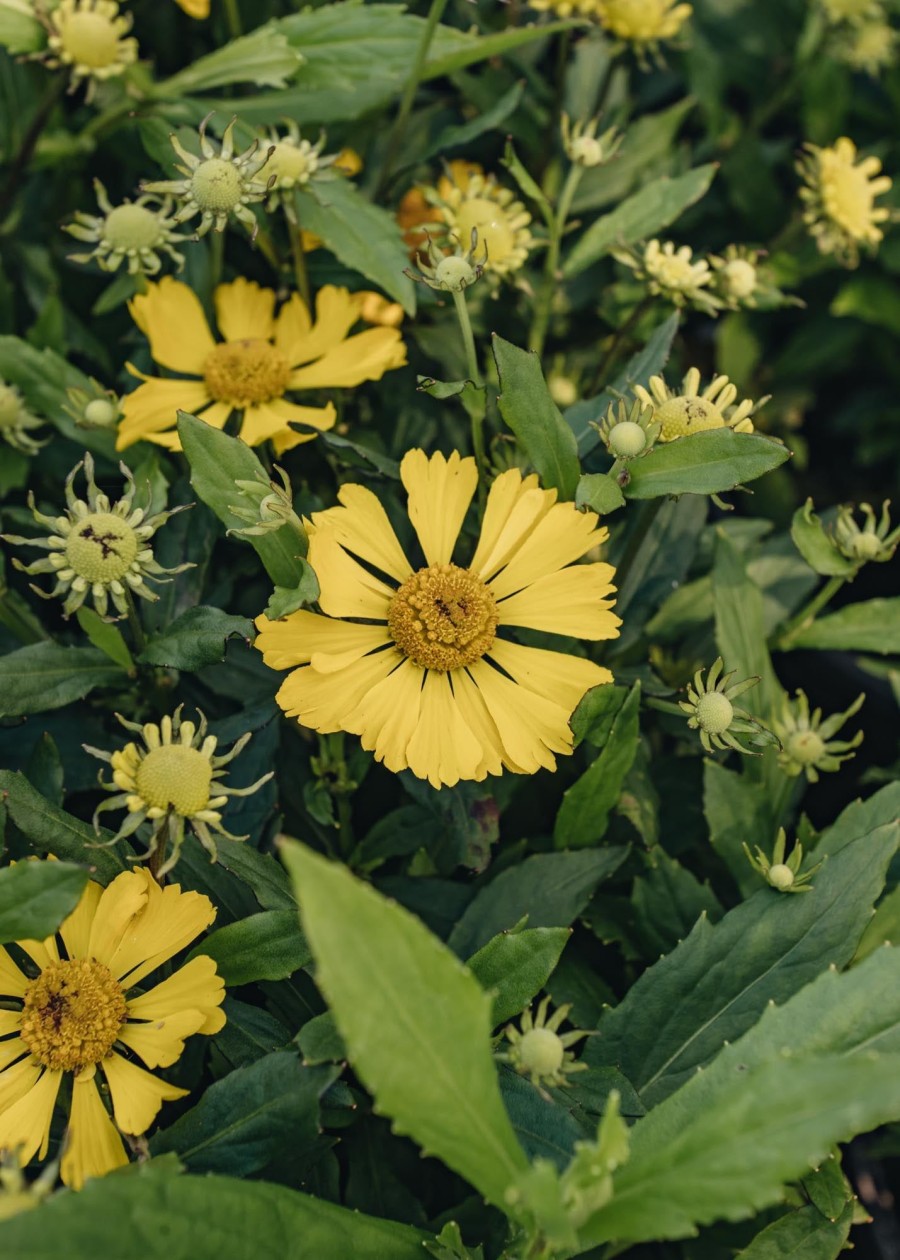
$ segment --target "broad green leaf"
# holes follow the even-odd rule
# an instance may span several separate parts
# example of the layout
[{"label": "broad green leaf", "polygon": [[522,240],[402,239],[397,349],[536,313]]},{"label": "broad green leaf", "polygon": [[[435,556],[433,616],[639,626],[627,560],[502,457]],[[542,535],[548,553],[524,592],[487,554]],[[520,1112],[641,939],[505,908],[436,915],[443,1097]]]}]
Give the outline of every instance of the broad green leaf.
[{"label": "broad green leaf", "polygon": [[828,1219],[813,1204],[788,1213],[767,1226],[737,1255],[736,1260],[795,1260],[835,1260],[844,1248],[853,1218],[852,1206],[846,1206],[836,1219]]},{"label": "broad green leaf", "polygon": [[64,799],[64,770],[58,747],[50,732],[44,731],[34,745],[25,768],[25,775],[33,787],[56,806],[62,806]]},{"label": "broad green leaf", "polygon": [[526,83],[522,80],[517,82],[494,103],[491,108],[480,113],[470,121],[459,125],[446,128],[436,138],[418,157],[418,161],[425,161],[435,156],[456,148],[464,149],[474,140],[488,131],[498,128],[518,108]]},{"label": "broad green leaf", "polygon": [[233,39],[211,53],[199,58],[173,76],[151,87],[151,96],[173,98],[211,90],[236,83],[251,83],[265,87],[283,88],[302,66],[304,59],[299,50],[289,44],[277,22],[268,22],[246,35]]},{"label": "broad green leaf", "polygon": [[[615,611],[623,620],[619,636],[610,647],[613,657],[629,652],[643,637],[646,623],[659,606],[661,599],[685,578],[698,547],[708,511],[708,502],[703,496],[686,495],[654,505],[651,511],[655,514],[624,578],[618,581]],[[646,520],[629,513],[627,541],[631,530],[641,529]]]},{"label": "broad green leaf", "polygon": [[815,572],[827,576],[850,576],[857,566],[840,552],[833,539],[824,529],[821,521],[813,510],[813,499],[807,498],[805,504],[796,510],[792,518],[791,537],[799,552]]},{"label": "broad green leaf", "polygon": [[629,122],[622,144],[611,163],[584,170],[573,203],[573,213],[580,215],[603,206],[622,201],[632,189],[640,174],[650,165],[655,166],[673,155],[672,143],[686,117],[696,106],[696,101],[690,97],[685,97],[666,109],[656,113],[643,114]]},{"label": "broad green leaf", "polygon": [[280,864],[270,855],[261,853],[246,842],[238,842],[217,836],[218,863],[227,870],[236,876],[251,889],[262,907],[267,910],[281,910],[296,907],[289,879]]},{"label": "broad green leaf", "polygon": [[590,1041],[583,1056],[592,1064],[618,1067],[636,1087],[646,1106],[656,1106],[716,1055],[725,1041],[735,1040],[755,1022],[770,1001],[782,1002],[830,965],[842,966],[850,960],[869,919],[900,837],[900,824],[883,826],[834,851],[830,845],[842,843],[840,831],[825,834],[817,847],[817,857],[829,857],[814,879],[811,892],[790,897],[765,887],[712,926],[702,917],[686,940],[644,973],[621,1002],[600,1021],[598,1036]]},{"label": "broad green leaf", "polygon": [[467,965],[484,989],[491,993],[492,1000],[491,1021],[494,1028],[520,1013],[544,987],[557,964],[571,933],[568,928],[527,928],[497,935],[467,960]]},{"label": "broad green leaf", "polygon": [[191,956],[207,955],[213,958],[226,985],[236,986],[262,980],[272,981],[285,979],[312,961],[312,954],[300,930],[295,910],[279,909],[252,915],[214,931],[195,947]]},{"label": "broad green leaf", "polygon": [[707,164],[674,178],[663,177],[653,181],[621,203],[614,211],[595,220],[576,243],[562,267],[565,278],[572,278],[616,248],[629,245],[652,236],[671,224],[691,205],[700,199],[707,191],[717,170],[717,164]]},{"label": "broad green leaf", "polygon": [[615,719],[625,703],[630,693],[628,688],[609,684],[602,684],[589,690],[579,703],[570,719],[570,725],[575,737],[576,746],[584,739],[601,749],[607,744]]},{"label": "broad green leaf", "polygon": [[520,1142],[530,1160],[538,1158],[551,1160],[560,1171],[566,1167],[571,1159],[575,1143],[584,1138],[584,1131],[572,1116],[568,1107],[553,1099],[546,1091],[542,1092],[529,1081],[505,1066],[500,1073],[500,1085],[504,1103]]},{"label": "broad green leaf", "polygon": [[857,275],[844,282],[831,302],[830,313],[838,317],[853,317],[871,325],[886,329],[895,336],[900,335],[900,291],[894,277],[874,273],[867,275]]},{"label": "broad green leaf", "polygon": [[611,847],[600,850],[537,854],[503,871],[479,891],[455,926],[449,938],[449,946],[462,957],[469,957],[498,934],[511,929],[527,914],[529,927],[569,927],[583,910],[600,881],[612,875],[626,857],[627,849],[623,847]]},{"label": "broad green leaf", "polygon": [[884,896],[876,908],[875,913],[861,938],[853,961],[858,963],[885,944],[900,942],[900,884]]},{"label": "broad green leaf", "polygon": [[305,1022],[295,1039],[303,1057],[303,1062],[308,1065],[316,1065],[321,1063],[346,1061],[347,1055],[346,1047],[339,1033],[332,1012],[327,1011]]},{"label": "broad green leaf", "polygon": [[0,802],[4,803],[11,819],[38,852],[85,865],[100,882],[107,883],[126,867],[125,861],[115,849],[96,847],[112,840],[112,833],[102,827],[98,833],[88,824],[66,813],[39,794],[21,773],[0,769]]},{"label": "broad green leaf", "polygon": [[45,418],[61,433],[83,450],[115,459],[114,433],[108,430],[80,428],[65,409],[70,405],[67,390],[73,388],[82,390],[92,395],[94,391],[89,378],[51,348],[38,348],[15,336],[0,336],[0,378],[20,388],[26,400],[35,414]]},{"label": "broad green leaf", "polygon": [[625,505],[625,498],[621,488],[616,480],[607,474],[596,473],[582,475],[579,480],[575,496],[575,505],[579,508],[587,507],[602,516],[609,514]]},{"label": "broad green leaf", "polygon": [[219,1176],[173,1176],[168,1158],[90,1181],[80,1193],[58,1194],[33,1211],[25,1212],[3,1222],[3,1246],[17,1260],[98,1260],[173,1260],[178,1256],[194,1260],[243,1260],[262,1253],[283,1260],[386,1260],[421,1260],[423,1234],[407,1226],[368,1216],[276,1184]]},{"label": "broad green leaf", "polygon": [[227,1021],[224,1027],[214,1038],[212,1042],[217,1053],[221,1054],[231,1067],[239,1067],[255,1061],[277,1050],[286,1048],[290,1041],[290,1032],[284,1025],[265,1010],[231,997],[226,997],[223,1006]]},{"label": "broad green leaf", "polygon": [[69,647],[50,642],[40,642],[17,649],[0,658],[0,717],[14,717],[56,709],[83,698],[98,687],[112,687],[123,684],[127,679],[126,672],[103,652],[94,647]]},{"label": "broad green leaf", "polygon": [[41,940],[53,934],[77,904],[88,878],[87,868],[66,862],[21,861],[0,871],[0,944],[26,939]]},{"label": "broad green leaf", "polygon": [[[543,25],[528,24],[480,37],[456,30],[451,33],[443,27],[444,47],[440,39],[433,43],[423,76],[423,81],[446,76],[472,65],[498,57],[539,40],[548,39],[557,34],[586,24],[585,19],[553,22]],[[453,42],[458,46],[452,52],[448,46]]]},{"label": "broad green leaf", "polygon": [[[743,895],[748,896],[759,889],[759,877],[747,860],[743,847],[745,843],[752,849],[757,844],[766,851],[774,840],[774,821],[772,815],[772,801],[761,786],[759,778],[751,775],[746,768],[741,773],[707,757],[703,766],[703,807],[712,847],[722,860]],[[751,691],[746,694],[751,701],[755,693]]]},{"label": "broad green leaf", "polygon": [[629,464],[630,479],[623,489],[628,499],[651,499],[666,495],[723,493],[761,476],[782,464],[791,456],[787,447],[759,434],[737,433],[726,427],[695,434],[658,446],[646,456]]},{"label": "broad green leaf", "polygon": [[900,597],[894,598],[878,598],[851,605],[818,619],[792,641],[792,648],[809,648],[828,650],[870,652],[880,654],[892,654],[900,652]]},{"label": "broad green leaf", "polygon": [[708,884],[702,883],[685,867],[657,846],[648,856],[649,870],[635,880],[630,897],[634,913],[634,930],[640,940],[646,958],[655,958],[671,950],[688,935],[700,917],[707,916],[713,923],[722,917],[722,908]]},{"label": "broad green leaf", "polygon": [[264,614],[271,620],[286,616],[304,606],[313,604],[318,598],[320,592],[318,581],[314,572],[305,558],[299,558],[303,576],[299,584],[292,588],[276,586],[264,610]]},{"label": "broad green leaf", "polygon": [[727,534],[719,528],[716,532],[713,583],[716,644],[727,671],[735,671],[734,683],[756,675],[760,680],[758,686],[740,697],[736,704],[764,720],[770,717],[778,705],[783,693],[774,672],[766,643],[761,592],[748,576],[743,558]]},{"label": "broad green leaf", "polygon": [[[185,454],[191,467],[191,484],[199,496],[228,529],[241,528],[245,523],[232,512],[229,505],[235,502],[235,482],[239,480],[255,481],[258,475],[266,476],[265,469],[251,448],[241,441],[184,412],[179,412],[178,431]],[[249,537],[247,541],[254,547],[274,584],[293,588],[300,583],[303,573],[299,560],[299,543],[289,526],[271,533]]]},{"label": "broad green leaf", "polygon": [[527,1164],[502,1105],[490,1048],[490,999],[473,975],[411,914],[354,877],[345,867],[329,862],[294,841],[283,845],[284,861],[293,880],[305,931],[317,963],[316,978],[333,1012],[355,1070],[374,1096],[378,1110],[391,1117],[396,1131],[413,1137],[427,1152],[438,1156],[496,1205],[502,1207],[506,1188]]},{"label": "broad green leaf", "polygon": [[36,52],[44,45],[47,33],[35,16],[32,5],[26,0],[0,0],[0,47],[5,47],[12,55]]},{"label": "broad green leaf", "polygon": [[365,276],[402,305],[409,315],[414,314],[416,308],[415,285],[403,271],[409,264],[409,254],[395,217],[387,211],[367,200],[349,179],[338,179],[310,184],[295,190],[295,207],[301,226],[317,235],[343,264]]},{"label": "broad green leaf", "polygon": [[83,605],[76,613],[78,622],[92,644],[103,652],[115,663],[128,672],[134,671],[134,662],[130,651],[119,628],[114,624],[104,620],[94,610]]},{"label": "broad green leaf", "polygon": [[295,1159],[311,1152],[320,1139],[319,1099],[338,1074],[337,1069],[304,1066],[294,1051],[278,1051],[240,1068],[209,1086],[196,1105],[151,1139],[151,1154],[175,1153],[190,1171],[249,1177],[277,1160]]},{"label": "broad green leaf", "polygon": [[609,814],[617,802],[624,779],[634,761],[639,739],[640,684],[636,683],[614,720],[607,743],[588,768],[564,794],[554,828],[554,845],[561,849],[586,848],[599,842],[606,832]]},{"label": "broad green leaf", "polygon": [[195,671],[224,660],[227,640],[233,636],[249,641],[253,635],[253,625],[248,619],[228,614],[216,607],[197,606],[188,610],[174,621],[160,634],[150,640],[139,658],[142,663],[173,668],[185,671]]},{"label": "broad green leaf", "polygon": [[500,380],[499,408],[504,421],[514,433],[520,445],[530,460],[546,488],[556,488],[564,500],[574,498],[580,474],[576,440],[552,399],[542,373],[538,356],[513,345],[494,334],[493,349]]}]

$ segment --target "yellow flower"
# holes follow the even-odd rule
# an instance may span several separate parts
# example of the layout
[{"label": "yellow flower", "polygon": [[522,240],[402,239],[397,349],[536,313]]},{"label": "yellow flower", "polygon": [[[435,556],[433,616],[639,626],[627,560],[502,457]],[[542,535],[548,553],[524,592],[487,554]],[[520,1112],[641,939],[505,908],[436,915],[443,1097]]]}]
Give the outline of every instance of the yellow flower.
[{"label": "yellow flower", "polygon": [[472,176],[485,174],[481,165],[454,158],[447,166],[445,172],[438,181],[436,188],[417,185],[407,191],[402,198],[396,212],[396,219],[402,231],[411,259],[415,261],[418,251],[426,248],[431,237],[439,237],[446,234],[446,225],[440,204],[455,188],[465,191]]},{"label": "yellow flower", "polygon": [[593,15],[597,13],[600,0],[529,0],[530,7],[542,11],[550,11],[563,19],[573,15]]},{"label": "yellow flower", "polygon": [[137,40],[126,36],[132,25],[131,15],[121,15],[119,5],[115,0],[60,0],[59,5],[44,18],[49,33],[46,60],[50,67],[67,66],[71,73],[71,90],[75,90],[84,80],[88,82],[88,99],[92,96],[97,83],[122,74],[128,66],[136,61],[138,52]]},{"label": "yellow flower", "polygon": [[504,633],[515,627],[591,640],[617,637],[619,620],[610,610],[614,569],[604,562],[574,563],[608,537],[594,513],[580,511],[514,468],[497,477],[490,489],[480,538],[468,565],[452,562],[458,536],[478,482],[474,459],[409,451],[401,463],[401,476],[424,565],[410,563],[376,495],[361,485],[345,484],[338,493],[341,506],[314,514],[309,526],[309,560],[320,582],[319,613],[301,610],[277,622],[259,617],[257,645],[271,669],[294,668],[276,697],[287,714],[320,733],[351,731],[392,772],[408,769],[438,787],[509,770],[523,774],[555,768],[555,755],[572,752],[571,712],[589,688],[612,680],[609,671],[579,656],[518,644]]},{"label": "yellow flower", "polygon": [[296,391],[356,386],[406,364],[406,348],[396,328],[372,328],[348,338],[349,329],[360,319],[361,297],[329,284],[317,295],[315,323],[300,296],[294,293],[275,316],[275,293],[243,278],[216,288],[214,299],[218,326],[224,340],[216,343],[197,297],[187,285],[167,277],[128,304],[132,317],[149,340],[151,354],[158,365],[194,379],[150,378],[129,367],[144,383],[122,399],[123,418],[118,431],[117,450],[144,439],[177,451],[181,446],[175,429],[177,408],[187,411],[221,429],[233,411],[242,412],[241,438],[253,446],[271,439],[279,453],[315,437],[315,432],[297,433],[288,426],[297,422],[319,431],[332,428],[336,417],[334,405],[306,406],[289,401],[287,395]]},{"label": "yellow flower", "polygon": [[879,0],[819,0],[820,5],[827,19],[834,24],[845,22],[855,23],[880,14],[881,10]]},{"label": "yellow flower", "polygon": [[360,316],[363,321],[371,325],[396,328],[401,325],[404,317],[403,307],[399,303],[393,302],[376,291],[360,291],[355,295],[361,300],[360,311]]},{"label": "yellow flower", "polygon": [[176,4],[189,16],[195,19],[199,20],[207,18],[210,12],[210,0],[175,0]]},{"label": "yellow flower", "polygon": [[768,399],[763,397],[758,403],[747,399],[734,406],[739,392],[726,375],[717,376],[700,394],[701,375],[698,369],[690,368],[683,379],[680,394],[672,390],[661,376],[650,377],[650,390],[638,385],[634,387],[633,393],[639,400],[653,411],[653,422],[662,425],[658,440],[665,442],[704,431],[726,427],[742,432],[752,432],[754,428],[751,417]]},{"label": "yellow flower", "polygon": [[[15,943],[31,961],[23,971],[6,949],[0,948],[0,996],[12,1006],[0,1012],[0,1148],[15,1155],[22,1166],[47,1154],[52,1117],[64,1074],[72,1077],[69,1128],[61,1159],[61,1180],[78,1190],[89,1177],[101,1176],[128,1161],[120,1134],[138,1137],[150,1128],[163,1102],[185,1096],[188,1091],[170,1085],[139,1066],[135,1057],[151,1069],[169,1067],[179,1059],[188,1036],[216,1034],[224,1025],[224,987],[211,957],[198,956],[146,992],[139,991],[148,975],[179,952],[212,923],[216,911],[207,897],[173,885],[162,889],[145,869],[121,873],[106,889],[89,881],[77,906],[54,937]],[[112,1103],[113,1124],[99,1090],[98,1067],[103,1073]]]},{"label": "yellow flower", "polygon": [[891,188],[892,180],[881,174],[881,161],[871,156],[856,162],[857,148],[848,137],[840,137],[831,148],[807,144],[797,167],[806,184],[799,192],[805,206],[804,219],[821,252],[832,254],[845,265],[854,266],[858,263],[860,246],[874,251],[884,234],[879,225],[891,217],[889,209],[874,206],[875,198]]},{"label": "yellow flower", "polygon": [[671,39],[678,35],[683,25],[692,13],[692,5],[685,3],[678,3],[674,0],[596,0],[596,8],[601,24],[618,38],[643,48],[654,47],[661,41]]},{"label": "yellow flower", "polygon": [[663,297],[680,307],[691,304],[714,316],[722,306],[722,300],[708,290],[714,276],[705,258],[694,262],[690,246],[676,248],[670,240],[662,244],[655,239],[647,243],[641,255],[630,249],[615,249],[611,251],[616,259],[633,270],[638,277],[645,282],[650,293]]},{"label": "yellow flower", "polygon": [[720,296],[731,309],[738,309],[742,307],[755,307],[757,303],[757,293],[760,287],[759,262],[761,251],[752,249],[746,246],[732,244],[727,247],[723,256],[711,255],[709,260],[713,267]]},{"label": "yellow flower", "polygon": [[836,56],[854,69],[876,78],[885,67],[895,64],[897,57],[898,33],[881,15],[876,16],[842,31],[831,46]]},{"label": "yellow flower", "polygon": [[476,251],[487,254],[484,272],[500,275],[509,274],[523,265],[534,242],[528,226],[532,219],[522,202],[516,200],[512,191],[499,185],[493,175],[471,174],[463,186],[456,183],[439,191],[441,212],[452,242],[466,249],[471,245],[473,228],[477,233]]}]

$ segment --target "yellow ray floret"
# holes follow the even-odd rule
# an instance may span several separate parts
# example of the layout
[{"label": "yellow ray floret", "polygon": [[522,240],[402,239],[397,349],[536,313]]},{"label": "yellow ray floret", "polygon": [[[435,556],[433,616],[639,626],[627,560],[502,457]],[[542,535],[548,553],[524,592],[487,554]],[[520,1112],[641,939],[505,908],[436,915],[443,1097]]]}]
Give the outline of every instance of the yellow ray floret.
[{"label": "yellow ray floret", "polygon": [[876,197],[888,191],[892,185],[890,178],[881,174],[881,161],[871,156],[858,160],[857,148],[848,137],[840,137],[833,146],[822,148],[809,143],[797,167],[806,184],[799,192],[805,207],[804,219],[821,252],[830,254],[849,267],[857,264],[861,247],[874,252],[884,235],[881,225],[891,218],[890,210],[874,205]]}]

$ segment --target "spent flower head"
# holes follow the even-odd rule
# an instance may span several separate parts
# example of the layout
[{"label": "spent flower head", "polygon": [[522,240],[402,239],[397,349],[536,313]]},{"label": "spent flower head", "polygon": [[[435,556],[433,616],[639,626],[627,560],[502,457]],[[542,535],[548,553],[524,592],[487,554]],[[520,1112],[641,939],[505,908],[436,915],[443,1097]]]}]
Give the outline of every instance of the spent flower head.
[{"label": "spent flower head", "polygon": [[34,456],[50,439],[38,440],[34,435],[35,431],[41,427],[42,421],[29,410],[19,389],[15,386],[4,382],[0,377],[0,440],[21,453]]},{"label": "spent flower head", "polygon": [[126,259],[129,274],[156,275],[162,268],[160,253],[164,253],[181,269],[184,264],[183,256],[172,246],[188,238],[174,231],[175,221],[171,216],[172,200],[143,194],[133,201],[127,199],[119,205],[113,206],[102,183],[95,178],[94,187],[101,215],[76,212],[74,221],[63,228],[76,239],[96,246],[90,253],[68,255],[71,261],[85,263],[95,260],[102,271],[115,272]]},{"label": "spent flower head", "polygon": [[482,276],[488,263],[488,249],[485,241],[479,250],[478,230],[472,227],[469,248],[464,251],[459,244],[452,253],[445,253],[437,247],[428,235],[428,259],[423,258],[421,253],[417,254],[417,271],[405,268],[405,274],[415,281],[424,283],[435,290],[459,293],[477,282]]},{"label": "spent flower head", "polygon": [[793,704],[785,695],[779,712],[773,722],[773,727],[781,742],[782,747],[778,759],[781,768],[789,777],[797,777],[804,773],[809,783],[818,782],[819,772],[836,772],[842,763],[851,759],[864,737],[861,730],[849,741],[832,739],[846,722],[859,711],[866,698],[862,692],[844,712],[832,715],[823,721],[821,707],[811,712],[805,691],[798,690]]},{"label": "spent flower head", "polygon": [[48,31],[47,51],[38,55],[51,68],[67,68],[70,75],[70,91],[74,92],[83,83],[87,83],[86,99],[91,100],[98,83],[122,74],[138,57],[138,42],[128,35],[132,22],[131,14],[123,15],[116,0],[60,0],[58,6],[48,13],[40,15]]},{"label": "spent flower head", "polygon": [[729,309],[752,308],[756,307],[760,288],[759,261],[762,251],[745,246],[732,244],[728,246],[722,256],[711,255],[709,259],[714,271],[714,281],[719,295]]},{"label": "spent flower head", "polygon": [[669,387],[662,376],[652,376],[649,381],[649,390],[639,385],[634,387],[633,392],[643,405],[652,409],[654,422],[660,425],[659,440],[665,442],[709,430],[727,427],[739,432],[753,432],[752,417],[769,400],[766,396],[756,402],[746,398],[737,404],[738,390],[726,375],[717,376],[700,392],[701,376],[698,369],[692,368],[684,375],[679,392]]},{"label": "spent flower head", "polygon": [[182,205],[171,221],[177,225],[199,214],[200,220],[196,235],[201,236],[213,228],[223,232],[230,217],[235,217],[256,236],[258,223],[249,205],[263,201],[269,190],[269,184],[256,179],[276,146],[261,147],[257,138],[241,153],[235,152],[233,131],[238,118],[233,118],[224,131],[221,144],[218,148],[207,138],[206,129],[212,114],[208,114],[198,128],[200,156],[187,152],[173,132],[169,140],[182,161],[177,168],[185,178],[174,180],[144,181],[141,191],[173,195]]},{"label": "spent flower head", "polygon": [[465,242],[471,242],[475,231],[479,249],[485,253],[484,271],[501,277],[522,268],[534,243],[529,227],[531,216],[512,191],[500,185],[494,176],[474,173],[467,178],[464,185],[447,182],[441,184],[435,196],[450,240],[460,246]]},{"label": "spent flower head", "polygon": [[763,876],[771,887],[781,893],[800,893],[813,891],[809,881],[821,867],[821,862],[800,875],[800,870],[803,859],[803,846],[798,840],[789,857],[785,858],[786,844],[786,834],[784,828],[779,828],[771,859],[771,861],[759,846],[755,846],[755,856],[744,841],[743,849],[752,866]]},{"label": "spent flower head", "polygon": [[239,738],[228,753],[217,754],[218,737],[207,733],[207,718],[198,711],[199,722],[181,720],[182,705],[172,716],[165,715],[159,723],[137,724],[117,715],[121,725],[141,738],[112,753],[85,745],[86,751],[112,766],[112,782],[99,781],[105,789],[118,793],[100,804],[94,814],[95,829],[101,812],[125,808],[128,812],[110,845],[135,833],[145,822],[151,823],[147,850],[140,860],[152,858],[162,846],[164,860],[155,868],[160,877],[175,867],[179,859],[187,824],[214,861],[218,858],[213,832],[232,840],[247,840],[246,836],[233,836],[223,827],[221,810],[230,797],[250,796],[273,776],[271,771],[246,788],[234,788],[220,782],[226,767],[242,750],[252,737],[248,732]]},{"label": "spent flower head", "polygon": [[882,163],[872,155],[859,160],[855,144],[848,137],[841,137],[829,148],[807,143],[796,167],[805,182],[799,193],[805,208],[803,218],[820,251],[832,255],[845,266],[853,267],[858,264],[860,249],[875,251],[884,234],[881,225],[891,219],[891,210],[875,205],[875,199],[892,188],[891,178],[881,174]]},{"label": "spent flower head", "polygon": [[596,0],[595,11],[601,25],[614,36],[633,48],[642,64],[646,66],[646,53],[658,54],[660,43],[675,39],[693,11],[691,5],[674,0]]},{"label": "spent flower head", "polygon": [[528,1077],[535,1086],[560,1086],[568,1074],[587,1069],[587,1064],[576,1061],[570,1047],[588,1035],[586,1031],[577,1030],[561,1034],[557,1031],[566,1019],[571,1008],[570,1004],[562,1005],[548,1017],[551,997],[547,996],[540,1002],[535,1017],[528,1008],[521,1016],[519,1029],[510,1023],[503,1031],[510,1048],[496,1056],[499,1061],[508,1063],[520,1074]]},{"label": "spent flower head", "polygon": [[294,510],[292,486],[288,475],[282,467],[275,465],[274,470],[277,474],[281,484],[266,475],[262,470],[257,470],[254,480],[237,480],[234,485],[239,492],[237,504],[227,506],[229,511],[247,524],[243,526],[230,528],[226,533],[243,537],[258,536],[277,531],[286,525],[290,525],[303,543],[304,551],[307,545],[306,531],[301,519]]},{"label": "spent flower head", "polygon": [[303,138],[299,128],[293,120],[288,120],[284,135],[273,129],[263,141],[270,148],[265,170],[269,192],[266,208],[281,207],[292,221],[296,220],[293,195],[294,189],[307,186],[313,179],[335,178],[334,173],[327,170],[338,162],[339,154],[322,156],[326,138],[323,131],[315,144]]},{"label": "spent flower head", "polygon": [[609,452],[617,461],[625,461],[643,456],[650,452],[661,434],[662,424],[655,416],[654,407],[639,400],[632,401],[630,407],[623,398],[610,404],[602,421],[598,424],[594,424]]},{"label": "spent flower head", "polygon": [[892,532],[889,510],[891,500],[883,502],[880,521],[871,505],[864,503],[859,506],[865,520],[862,528],[857,524],[852,507],[846,505],[839,507],[832,533],[835,544],[845,557],[861,565],[872,561],[883,563],[891,560],[900,540],[900,524]]},{"label": "spent flower head", "polygon": [[565,112],[561,118],[561,132],[564,150],[572,163],[585,168],[593,168],[606,163],[615,155],[623,142],[624,136],[614,127],[610,127],[598,137],[599,115],[586,123],[577,121],[573,124]]},{"label": "spent flower head", "polygon": [[[773,733],[747,711],[734,705],[732,701],[760,683],[759,677],[754,677],[729,685],[735,671],[723,674],[723,660],[719,656],[710,668],[704,681],[702,668],[695,674],[692,685],[687,688],[687,701],[680,701],[679,706],[688,716],[688,727],[699,730],[701,743],[706,752],[731,749],[747,755],[760,755],[760,747],[778,742]],[[749,737],[744,742],[741,736]]]},{"label": "spent flower head", "polygon": [[[26,566],[14,558],[14,566],[29,575],[52,574],[57,582],[49,594],[32,585],[32,589],[44,598],[64,598],[63,611],[67,617],[83,605],[89,595],[100,617],[106,616],[110,600],[120,617],[127,615],[133,594],[153,602],[159,598],[147,585],[148,580],[156,583],[194,566],[186,564],[168,570],[156,563],[148,541],[171,516],[185,509],[181,507],[151,515],[148,508],[134,507],[136,488],[133,475],[126,465],[119,464],[128,488],[115,504],[95,484],[93,458],[88,454],[70,473],[65,482],[66,513],[52,518],[36,509],[33,493],[28,498],[34,519],[49,530],[48,535],[39,539],[3,534],[5,540],[14,544],[41,548],[50,554]],[[74,479],[83,466],[86,480],[86,499],[77,498],[73,487]]]},{"label": "spent flower head", "polygon": [[663,297],[678,307],[692,306],[714,316],[724,304],[721,298],[710,289],[714,276],[706,259],[694,260],[692,250],[686,245],[677,248],[672,241],[663,242],[655,239],[647,243],[640,253],[630,248],[612,249],[613,256],[620,262],[632,269],[637,277],[644,282],[650,294]]}]

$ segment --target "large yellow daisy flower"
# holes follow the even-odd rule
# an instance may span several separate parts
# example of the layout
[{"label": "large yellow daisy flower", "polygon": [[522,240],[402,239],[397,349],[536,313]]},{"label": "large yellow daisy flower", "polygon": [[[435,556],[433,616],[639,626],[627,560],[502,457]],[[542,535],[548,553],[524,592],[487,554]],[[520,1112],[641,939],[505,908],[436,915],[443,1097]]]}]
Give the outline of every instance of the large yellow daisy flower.
[{"label": "large yellow daisy flower", "polygon": [[466,567],[453,561],[458,536],[478,482],[474,459],[412,451],[403,458],[400,477],[408,493],[408,512],[425,562],[422,568],[410,562],[376,496],[362,485],[344,485],[338,494],[341,506],[312,515],[309,558],[320,582],[319,613],[301,610],[277,622],[260,616],[256,644],[272,669],[296,668],[281,686],[277,700],[286,713],[319,732],[351,731],[393,772],[408,768],[437,787],[511,770],[522,774],[555,768],[555,754],[571,753],[573,740],[568,718],[589,688],[611,681],[611,672],[581,657],[517,643],[507,633],[515,627],[590,640],[616,638],[620,621],[610,610],[614,569],[604,562],[574,563],[608,538],[594,513],[580,511],[514,468],[497,477],[490,490],[478,544]]},{"label": "large yellow daisy flower", "polygon": [[233,411],[242,411],[241,438],[253,446],[271,439],[278,453],[312,439],[316,433],[298,433],[288,426],[292,422],[327,431],[337,418],[334,406],[303,406],[287,400],[293,391],[356,386],[406,364],[406,348],[396,328],[378,327],[348,337],[349,330],[360,320],[364,298],[343,288],[324,286],[317,295],[315,323],[300,295],[293,294],[275,315],[276,293],[244,278],[218,287],[214,295],[217,324],[223,340],[216,342],[197,297],[187,285],[168,276],[131,301],[128,307],[136,323],[149,340],[152,357],[162,367],[193,379],[145,377],[131,366],[129,370],[144,382],[124,398],[116,448],[122,450],[142,439],[176,450],[181,448],[175,428],[178,408],[199,416],[208,423],[221,429]]},{"label": "large yellow daisy flower", "polygon": [[[120,874],[107,888],[89,881],[75,910],[62,924],[57,937],[15,943],[31,961],[23,971],[6,949],[0,947],[0,997],[17,1003],[15,1009],[0,1009],[0,1147],[24,1165],[47,1154],[52,1116],[64,1074],[72,1075],[68,1134],[61,1158],[61,1180],[77,1189],[90,1177],[100,1176],[128,1162],[121,1135],[141,1135],[151,1126],[163,1102],[184,1096],[188,1091],[172,1086],[138,1065],[135,1056],[149,1068],[168,1068],[181,1056],[187,1036],[217,1033],[224,1025],[224,987],[211,958],[200,955],[146,992],[139,991],[146,977],[188,944],[213,921],[216,911],[207,897],[172,885],[161,889],[149,873],[141,868]],[[97,1067],[101,1069],[111,1096],[114,1124],[98,1091]]]}]

